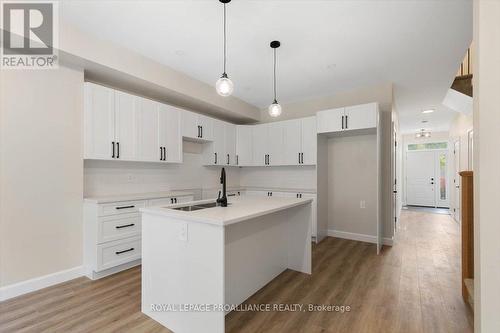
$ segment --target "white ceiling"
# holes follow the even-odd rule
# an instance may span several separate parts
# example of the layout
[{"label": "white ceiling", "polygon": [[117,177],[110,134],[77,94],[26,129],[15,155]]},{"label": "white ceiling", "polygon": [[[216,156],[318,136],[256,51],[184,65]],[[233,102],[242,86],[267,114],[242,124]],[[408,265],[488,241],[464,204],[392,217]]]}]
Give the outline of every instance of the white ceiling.
[{"label": "white ceiling", "polygon": [[[424,127],[433,130],[446,130],[455,113],[441,104],[472,38],[472,0],[333,1],[249,1],[235,0],[227,5],[228,23],[228,74],[235,84],[234,95],[260,108],[267,106],[272,100],[272,53],[268,43],[275,38],[283,43],[278,52],[278,99],[282,104],[324,96],[381,83],[393,82],[395,103],[400,114],[402,131],[407,132],[421,128],[422,109],[435,108],[436,112],[426,117],[429,121]],[[73,1],[63,1],[61,8],[62,17],[82,30],[124,46],[209,84],[214,84],[222,72],[222,6],[217,0],[179,1]]]}]

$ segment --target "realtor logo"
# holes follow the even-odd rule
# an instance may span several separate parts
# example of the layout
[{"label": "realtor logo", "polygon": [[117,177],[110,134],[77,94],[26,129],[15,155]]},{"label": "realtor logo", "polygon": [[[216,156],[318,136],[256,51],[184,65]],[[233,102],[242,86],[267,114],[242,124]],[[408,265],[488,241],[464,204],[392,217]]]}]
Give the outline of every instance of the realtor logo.
[{"label": "realtor logo", "polygon": [[58,20],[57,13],[57,2],[53,2],[47,1],[43,2],[15,1],[1,1],[2,15],[2,40],[1,65],[2,69],[38,69],[57,68],[57,51],[58,33],[57,26]]}]

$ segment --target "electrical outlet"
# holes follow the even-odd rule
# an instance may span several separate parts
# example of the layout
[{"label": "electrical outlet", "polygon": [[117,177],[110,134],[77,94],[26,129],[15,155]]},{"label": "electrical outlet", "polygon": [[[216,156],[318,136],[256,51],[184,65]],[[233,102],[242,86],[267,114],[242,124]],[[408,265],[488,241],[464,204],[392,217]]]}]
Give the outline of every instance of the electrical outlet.
[{"label": "electrical outlet", "polygon": [[365,209],[366,207],[366,201],[365,200],[361,200],[360,203],[360,207],[361,209]]},{"label": "electrical outlet", "polygon": [[179,240],[182,241],[187,242],[188,238],[188,224],[186,223],[182,223],[180,227],[179,236]]}]

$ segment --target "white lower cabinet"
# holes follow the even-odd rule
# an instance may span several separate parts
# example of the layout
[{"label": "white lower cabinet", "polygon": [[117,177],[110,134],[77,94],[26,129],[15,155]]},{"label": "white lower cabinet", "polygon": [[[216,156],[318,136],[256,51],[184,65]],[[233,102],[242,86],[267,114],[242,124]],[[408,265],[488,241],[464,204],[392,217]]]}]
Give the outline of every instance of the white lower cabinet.
[{"label": "white lower cabinet", "polygon": [[92,279],[97,279],[140,264],[141,254],[141,216],[139,209],[145,207],[165,205],[193,201],[194,197],[189,195],[156,198],[147,200],[138,200],[102,203],[84,202],[84,269],[87,276]]}]

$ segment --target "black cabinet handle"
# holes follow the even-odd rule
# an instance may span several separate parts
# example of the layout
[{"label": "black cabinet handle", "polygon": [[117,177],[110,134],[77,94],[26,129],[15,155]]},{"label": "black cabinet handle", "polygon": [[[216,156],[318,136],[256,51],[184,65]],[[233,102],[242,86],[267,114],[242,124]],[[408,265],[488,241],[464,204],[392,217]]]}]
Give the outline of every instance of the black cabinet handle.
[{"label": "black cabinet handle", "polygon": [[298,162],[300,165],[301,161],[301,155],[302,154],[298,153]]},{"label": "black cabinet handle", "polygon": [[114,207],[118,210],[125,209],[135,208],[135,205],[130,205],[128,206],[124,206]]},{"label": "black cabinet handle", "polygon": [[200,137],[201,138],[203,138],[203,126],[200,126],[200,134],[201,132]]},{"label": "black cabinet handle", "polygon": [[345,129],[348,129],[348,115],[346,115],[345,118]]},{"label": "black cabinet handle", "polygon": [[119,142],[116,143],[117,147],[117,154],[116,158],[120,158],[120,146]]},{"label": "black cabinet handle", "polygon": [[112,158],[115,158],[115,143],[113,140],[112,145]]},{"label": "black cabinet handle", "polygon": [[133,223],[131,224],[117,226],[114,228],[119,229],[129,227],[136,225]]},{"label": "black cabinet handle", "polygon": [[231,155],[227,154],[227,165],[231,164],[230,163],[230,156]]},{"label": "black cabinet handle", "polygon": [[197,132],[197,137],[200,138],[200,126],[199,125],[197,126],[198,134]]},{"label": "black cabinet handle", "polygon": [[174,202],[173,198],[171,198],[171,204],[175,203]]},{"label": "black cabinet handle", "polygon": [[236,165],[239,165],[239,155],[236,155]]},{"label": "black cabinet handle", "polygon": [[305,163],[304,162],[304,157],[303,159],[304,153],[301,153],[301,164]]},{"label": "black cabinet handle", "polygon": [[217,164],[217,153],[214,153],[214,164]]},{"label": "black cabinet handle", "polygon": [[164,160],[163,159],[163,149],[164,148],[160,147],[160,161]]},{"label": "black cabinet handle", "polygon": [[236,196],[236,193],[231,193],[233,194],[227,194],[227,197],[231,197]]},{"label": "black cabinet handle", "polygon": [[117,255],[124,253],[129,252],[134,250],[133,246],[132,248],[128,248],[130,249],[115,252],[116,256]]},{"label": "black cabinet handle", "polygon": [[174,203],[177,203],[177,198],[174,198]]}]

